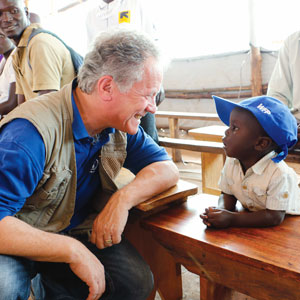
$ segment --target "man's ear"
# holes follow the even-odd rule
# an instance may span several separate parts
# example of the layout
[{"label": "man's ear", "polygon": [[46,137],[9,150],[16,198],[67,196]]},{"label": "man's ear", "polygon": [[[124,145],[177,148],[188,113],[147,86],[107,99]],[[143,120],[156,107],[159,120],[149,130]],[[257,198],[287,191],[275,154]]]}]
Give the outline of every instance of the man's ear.
[{"label": "man's ear", "polygon": [[111,76],[105,75],[100,78],[97,83],[97,90],[99,94],[100,97],[105,101],[110,101],[112,98],[113,84],[113,79]]},{"label": "man's ear", "polygon": [[271,138],[266,136],[262,136],[257,139],[257,142],[255,146],[255,150],[260,151],[264,151],[268,149],[272,144],[273,143]]}]

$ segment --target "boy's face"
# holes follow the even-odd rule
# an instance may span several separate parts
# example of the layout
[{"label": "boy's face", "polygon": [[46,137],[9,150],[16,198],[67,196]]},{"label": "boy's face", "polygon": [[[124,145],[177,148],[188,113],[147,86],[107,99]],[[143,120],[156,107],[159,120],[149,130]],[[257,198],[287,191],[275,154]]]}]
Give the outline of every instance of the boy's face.
[{"label": "boy's face", "polygon": [[257,154],[255,147],[257,143],[258,139],[263,133],[262,129],[260,125],[254,116],[248,111],[244,109],[239,108],[235,108],[231,113],[230,118],[230,127],[226,131],[223,140],[225,153],[229,157],[237,158],[242,162],[252,160]]}]

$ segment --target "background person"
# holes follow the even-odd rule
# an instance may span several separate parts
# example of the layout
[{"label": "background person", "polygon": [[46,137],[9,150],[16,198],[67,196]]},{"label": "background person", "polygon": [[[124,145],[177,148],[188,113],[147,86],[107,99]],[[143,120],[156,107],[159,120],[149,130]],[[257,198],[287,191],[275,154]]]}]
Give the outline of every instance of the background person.
[{"label": "background person", "polygon": [[17,106],[17,97],[15,93],[15,73],[12,64],[12,53],[15,48],[15,46],[11,40],[3,33],[0,28],[0,53],[3,54],[4,58],[0,63],[0,118],[9,112]]},{"label": "background person", "polygon": [[7,37],[13,40],[17,46],[17,48],[13,56],[13,62],[16,78],[16,94],[21,95],[17,97],[19,103],[29,100],[39,95],[58,90],[67,83],[71,82],[75,76],[75,72],[69,51],[57,38],[45,33],[41,33],[35,36],[28,42],[32,30],[41,26],[37,23],[30,24],[28,10],[24,5],[23,0],[4,0],[0,2],[0,26]]},{"label": "background person", "polygon": [[[156,41],[158,40],[157,30],[153,21],[153,16],[150,14],[148,9],[144,0],[98,0],[99,4],[95,7],[91,8],[86,17],[86,25],[88,46],[90,46],[96,36],[103,32],[118,28],[124,28],[137,30],[147,34]],[[148,113],[141,120],[141,125],[144,130],[148,134],[159,144],[159,140],[156,125],[155,115]],[[162,90],[156,99],[156,105],[158,106],[164,99],[164,92]]]}]

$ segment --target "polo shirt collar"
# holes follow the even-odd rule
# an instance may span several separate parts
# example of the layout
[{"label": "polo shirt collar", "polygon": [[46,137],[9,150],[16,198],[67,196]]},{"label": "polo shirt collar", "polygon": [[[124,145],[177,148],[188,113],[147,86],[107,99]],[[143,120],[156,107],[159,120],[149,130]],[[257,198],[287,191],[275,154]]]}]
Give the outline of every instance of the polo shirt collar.
[{"label": "polo shirt collar", "polygon": [[27,47],[28,41],[29,38],[33,29],[40,28],[40,25],[36,23],[34,24],[32,24],[27,27],[23,32],[20,40],[17,46],[18,48],[21,47]]},{"label": "polo shirt collar", "polygon": [[111,7],[115,6],[118,2],[124,2],[121,0],[115,0],[109,3],[106,3],[106,2],[102,0],[101,2],[100,0],[99,6],[100,10],[101,10],[107,7]]},{"label": "polo shirt collar", "polygon": [[[79,140],[87,138],[91,138],[91,137],[88,133],[83,122],[74,98],[73,91],[75,88],[77,84],[77,80],[74,80],[72,86],[72,90],[71,95],[73,111],[73,121],[72,125],[73,135],[75,140]],[[100,136],[107,136],[111,133],[112,133],[116,132],[114,128],[107,128],[102,132],[101,132]]]}]

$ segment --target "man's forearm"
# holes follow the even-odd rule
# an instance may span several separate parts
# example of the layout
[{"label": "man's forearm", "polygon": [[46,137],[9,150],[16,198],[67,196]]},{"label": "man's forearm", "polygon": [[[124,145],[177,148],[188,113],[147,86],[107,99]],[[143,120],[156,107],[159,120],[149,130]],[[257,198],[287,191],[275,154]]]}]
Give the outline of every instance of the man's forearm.
[{"label": "man's forearm", "polygon": [[0,253],[3,254],[20,256],[39,261],[62,262],[69,263],[74,259],[73,255],[75,255],[75,248],[80,247],[79,242],[72,238],[62,235],[51,233],[41,231],[14,217],[7,216],[0,221]]},{"label": "man's forearm", "polygon": [[177,168],[175,164],[171,161],[165,161],[153,163],[144,168],[138,173],[133,181],[123,188],[116,193],[122,194],[121,198],[127,201],[128,207],[129,209],[134,206],[162,192],[175,185],[178,181],[179,177],[179,173]]}]

